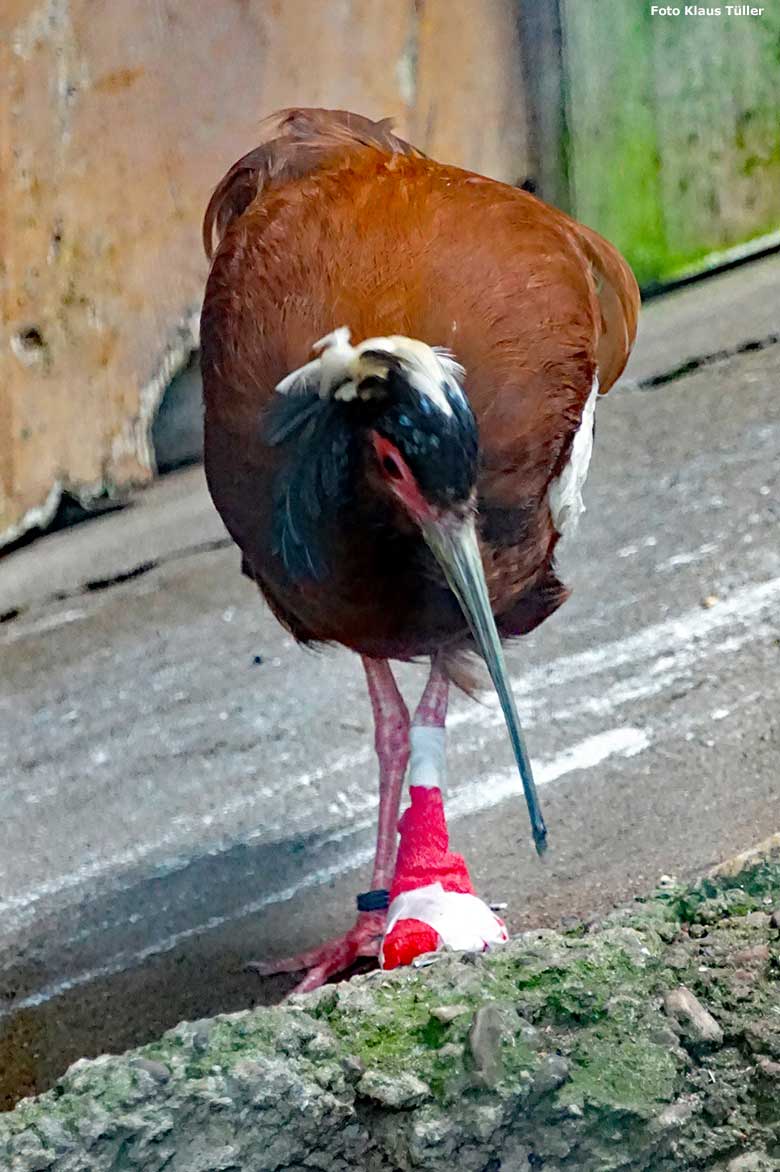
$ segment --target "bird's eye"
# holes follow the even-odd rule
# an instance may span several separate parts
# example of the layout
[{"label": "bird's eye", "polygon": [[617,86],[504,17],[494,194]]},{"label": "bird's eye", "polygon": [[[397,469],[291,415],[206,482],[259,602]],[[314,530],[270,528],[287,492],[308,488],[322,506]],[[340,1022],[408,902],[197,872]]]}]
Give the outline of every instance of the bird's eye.
[{"label": "bird's eye", "polygon": [[413,482],[413,476],[405,461],[404,457],[390,440],[373,431],[371,438],[378,466],[385,478],[399,488],[408,483]]},{"label": "bird's eye", "polygon": [[382,464],[383,469],[391,479],[398,480],[403,479],[403,470],[396,459],[391,455],[387,454],[383,457]]}]

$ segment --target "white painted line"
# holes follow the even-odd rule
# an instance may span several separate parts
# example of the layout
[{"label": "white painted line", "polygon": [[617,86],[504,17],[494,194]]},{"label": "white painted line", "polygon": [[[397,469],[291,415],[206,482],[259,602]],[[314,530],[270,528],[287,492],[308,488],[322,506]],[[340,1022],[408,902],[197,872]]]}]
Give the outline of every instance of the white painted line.
[{"label": "white painted line", "polygon": [[[633,727],[618,727],[601,732],[579,742],[536,767],[535,776],[537,786],[542,786],[571,773],[590,770],[613,756],[632,757],[644,751],[651,743],[651,737],[645,730]],[[492,774],[467,787],[460,787],[447,803],[448,818],[454,819],[488,810],[508,799],[520,800],[521,794],[516,768],[512,767]]]},{"label": "white painted line", "polygon": [[656,565],[655,569],[657,573],[664,573],[678,567],[693,564],[716,552],[719,548],[717,544],[713,543],[705,543],[696,550],[677,554],[670,557]]},{"label": "white painted line", "polygon": [[[172,950],[189,938],[218,928],[226,923],[256,914],[265,907],[289,901],[304,891],[321,885],[363,865],[373,857],[373,845],[343,855],[337,862],[314,871],[287,887],[267,894],[224,915],[214,916],[195,926],[182,930],[133,953],[121,953],[102,965],[49,984],[37,992],[19,1000],[7,1009],[0,1009],[0,1020],[20,1010],[38,1006],[74,988],[137,966],[152,957]],[[631,757],[641,752],[650,745],[650,736],[638,728],[615,728],[585,739],[538,765],[536,772],[537,785],[543,786],[572,772],[591,769],[613,756]],[[511,797],[517,797],[519,787],[516,770],[512,768],[489,776],[474,786],[462,787],[447,801],[448,819],[453,820],[489,809]]]},{"label": "white painted line", "polygon": [[23,638],[44,633],[80,620],[85,617],[86,613],[83,609],[69,609],[51,615],[47,615],[37,620],[23,624],[15,623],[9,627],[0,644],[9,644]]},{"label": "white painted line", "polygon": [[673,652],[694,642],[704,645],[708,638],[733,626],[748,628],[766,612],[775,613],[774,609],[780,601],[780,576],[758,584],[743,588],[718,602],[712,609],[693,608],[673,618],[650,625],[627,637],[540,665],[513,682],[516,696],[522,697],[543,687],[556,688],[566,683],[583,680],[606,671],[613,672],[628,665],[633,669],[664,652]]}]

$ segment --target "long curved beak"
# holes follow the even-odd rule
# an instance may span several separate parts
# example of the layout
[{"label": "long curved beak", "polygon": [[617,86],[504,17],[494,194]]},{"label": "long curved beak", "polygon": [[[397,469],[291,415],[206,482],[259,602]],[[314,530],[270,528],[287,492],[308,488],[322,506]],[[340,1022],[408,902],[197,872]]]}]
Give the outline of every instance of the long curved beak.
[{"label": "long curved beak", "polygon": [[506,664],[490,602],[473,516],[463,519],[451,515],[435,520],[427,520],[422,523],[423,537],[440,565],[452,590],[459,602],[487,667],[498,696],[521,778],[537,853],[542,856],[547,846],[547,833],[513,695],[510,686]]}]

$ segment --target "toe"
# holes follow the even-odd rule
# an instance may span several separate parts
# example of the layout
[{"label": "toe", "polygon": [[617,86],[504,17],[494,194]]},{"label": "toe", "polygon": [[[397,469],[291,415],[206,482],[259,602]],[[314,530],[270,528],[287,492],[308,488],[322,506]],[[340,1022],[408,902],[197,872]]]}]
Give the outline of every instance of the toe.
[{"label": "toe", "polygon": [[245,968],[263,977],[292,972],[306,971],[306,976],[293,991],[298,992],[311,991],[324,983],[331,977],[347,969],[359,957],[377,957],[383,933],[386,916],[384,911],[360,913],[352,929],[344,935],[294,957],[270,961],[250,962]]}]

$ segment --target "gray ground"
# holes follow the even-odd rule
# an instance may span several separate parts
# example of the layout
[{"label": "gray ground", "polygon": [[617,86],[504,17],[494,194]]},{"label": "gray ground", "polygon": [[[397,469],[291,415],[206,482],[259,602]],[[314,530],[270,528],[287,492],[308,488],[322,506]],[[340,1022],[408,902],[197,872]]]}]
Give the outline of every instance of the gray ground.
[{"label": "gray ground", "polygon": [[[0,1087],[8,1099],[50,1081],[73,1057],[142,1041],[178,1020],[277,998],[289,981],[261,981],[243,971],[244,962],[304,947],[349,924],[354,893],[366,885],[376,799],[369,713],[359,662],[347,652],[307,653],[296,648],[261,605],[208,502],[199,469],[163,481],[122,512],[39,541],[0,563],[0,614],[13,614],[1,627],[0,737],[8,764],[0,809]],[[509,902],[509,924],[518,927],[601,910],[652,884],[663,872],[685,876],[748,846],[779,826],[780,596],[780,429],[779,258],[771,258],[656,301],[647,309],[638,353],[623,388],[601,403],[586,517],[562,564],[575,595],[562,611],[510,653],[516,690],[550,828],[550,858],[540,865],[530,846],[525,812],[497,707],[456,698],[451,721],[449,807],[455,846],[465,852],[482,893]],[[715,359],[649,390],[637,381],[663,378],[689,361]],[[422,682],[421,669],[406,667],[400,676],[413,697]]]}]

